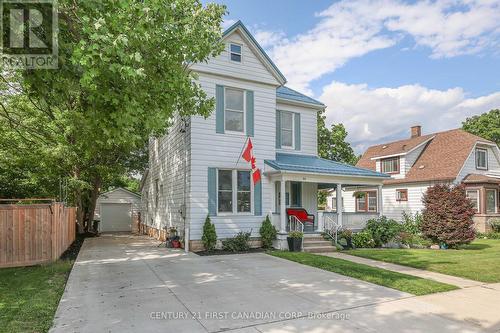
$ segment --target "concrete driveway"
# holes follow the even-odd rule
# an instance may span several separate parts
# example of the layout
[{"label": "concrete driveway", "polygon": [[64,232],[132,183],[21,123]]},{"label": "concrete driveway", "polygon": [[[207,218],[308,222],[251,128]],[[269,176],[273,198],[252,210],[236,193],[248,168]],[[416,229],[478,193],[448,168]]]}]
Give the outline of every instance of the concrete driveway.
[{"label": "concrete driveway", "polygon": [[217,332],[225,331],[240,332],[378,332],[482,332],[478,325],[448,313],[443,308],[414,296],[347,277],[262,254],[235,255],[202,257],[157,247],[159,242],[140,236],[112,235],[86,240],[71,274],[57,311],[52,332]]}]

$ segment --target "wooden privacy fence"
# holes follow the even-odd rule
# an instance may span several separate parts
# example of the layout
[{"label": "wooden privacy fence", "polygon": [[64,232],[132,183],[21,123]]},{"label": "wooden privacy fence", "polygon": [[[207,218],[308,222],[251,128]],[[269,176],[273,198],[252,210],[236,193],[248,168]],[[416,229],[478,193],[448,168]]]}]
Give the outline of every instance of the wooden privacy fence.
[{"label": "wooden privacy fence", "polygon": [[75,239],[76,226],[76,208],[72,207],[66,207],[61,203],[52,203],[48,204],[12,205],[0,205],[0,267],[28,266],[57,260],[60,256],[72,243]]}]

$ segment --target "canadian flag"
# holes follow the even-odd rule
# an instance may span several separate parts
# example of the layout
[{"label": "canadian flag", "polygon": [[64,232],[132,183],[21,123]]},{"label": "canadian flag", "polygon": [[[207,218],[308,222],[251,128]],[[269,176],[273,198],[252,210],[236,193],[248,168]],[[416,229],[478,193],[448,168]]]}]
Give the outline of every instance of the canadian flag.
[{"label": "canadian flag", "polygon": [[245,148],[242,154],[242,158],[246,161],[250,163],[251,163],[252,173],[252,177],[254,185],[260,181],[261,179],[260,168],[259,170],[256,166],[256,160],[253,154],[253,146],[250,138],[248,138],[246,147]]}]

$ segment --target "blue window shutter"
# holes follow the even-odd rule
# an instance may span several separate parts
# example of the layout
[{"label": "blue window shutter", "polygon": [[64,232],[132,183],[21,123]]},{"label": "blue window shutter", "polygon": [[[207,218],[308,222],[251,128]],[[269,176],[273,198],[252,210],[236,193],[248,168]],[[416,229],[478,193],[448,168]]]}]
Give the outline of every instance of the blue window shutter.
[{"label": "blue window shutter", "polygon": [[276,147],[277,149],[281,149],[281,112],[278,110],[276,110]]},{"label": "blue window shutter", "polygon": [[216,133],[224,133],[224,86],[218,85],[216,85]]},{"label": "blue window shutter", "polygon": [[216,177],[216,173],[217,169],[215,168],[209,167],[208,170],[208,215],[213,216],[217,215],[217,198]]},{"label": "blue window shutter", "polygon": [[246,91],[246,131],[247,136],[249,136],[253,137],[254,135],[254,92],[252,91]]},{"label": "blue window shutter", "polygon": [[294,120],[295,124],[294,125],[294,129],[295,135],[294,133],[295,139],[295,150],[301,150],[301,128],[300,113],[295,113]]},{"label": "blue window shutter", "polygon": [[254,215],[261,216],[262,214],[262,180],[261,180],[254,185]]}]

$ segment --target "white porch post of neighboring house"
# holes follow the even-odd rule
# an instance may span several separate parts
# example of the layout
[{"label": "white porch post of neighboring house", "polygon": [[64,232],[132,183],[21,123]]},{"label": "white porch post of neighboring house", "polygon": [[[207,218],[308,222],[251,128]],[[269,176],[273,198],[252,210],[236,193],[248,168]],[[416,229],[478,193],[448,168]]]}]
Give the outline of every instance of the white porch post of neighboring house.
[{"label": "white porch post of neighboring house", "polygon": [[378,185],[378,191],[377,193],[379,214],[381,216],[383,216],[383,202],[382,185]]},{"label": "white porch post of neighboring house", "polygon": [[343,214],[342,195],[342,184],[338,183],[340,184],[336,184],[336,204],[337,220],[337,224],[341,226],[342,226]]},{"label": "white porch post of neighboring house", "polygon": [[286,194],[285,177],[282,175],[280,182],[280,232],[282,233],[286,233],[286,222],[287,224],[286,217]]}]

